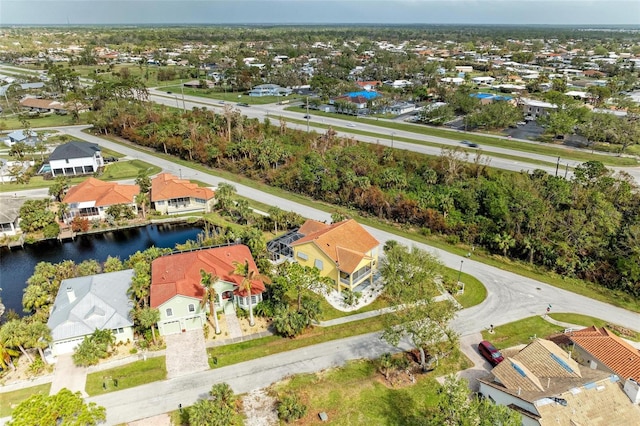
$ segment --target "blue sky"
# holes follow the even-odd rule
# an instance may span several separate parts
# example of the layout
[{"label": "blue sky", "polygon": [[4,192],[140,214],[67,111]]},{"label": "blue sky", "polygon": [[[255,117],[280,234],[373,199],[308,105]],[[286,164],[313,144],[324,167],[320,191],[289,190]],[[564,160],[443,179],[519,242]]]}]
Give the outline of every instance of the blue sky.
[{"label": "blue sky", "polygon": [[348,0],[125,0],[0,0],[0,25],[25,24],[190,24],[335,24],[358,23],[395,24],[422,23],[427,24],[482,24],[615,25],[620,24],[640,26],[640,1],[634,0],[390,0],[383,1]]}]

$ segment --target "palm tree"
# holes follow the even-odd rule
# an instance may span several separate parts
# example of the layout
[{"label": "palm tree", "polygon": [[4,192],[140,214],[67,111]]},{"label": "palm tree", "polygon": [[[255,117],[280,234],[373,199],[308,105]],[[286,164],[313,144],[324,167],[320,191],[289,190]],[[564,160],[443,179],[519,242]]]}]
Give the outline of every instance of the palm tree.
[{"label": "palm tree", "polygon": [[219,277],[206,272],[206,271],[202,269],[200,270],[201,278],[201,284],[205,290],[201,302],[201,307],[205,307],[208,303],[209,309],[210,319],[213,318],[213,323],[215,330],[215,334],[219,334],[221,333],[218,321],[217,314],[215,310],[216,291],[214,285],[218,281]]},{"label": "palm tree", "polygon": [[142,211],[143,219],[146,218],[146,207],[149,203],[149,198],[148,193],[146,193],[140,192],[135,198],[135,202],[141,207]]},{"label": "palm tree", "polygon": [[142,327],[146,329],[151,328],[152,332],[152,337],[154,344],[157,344],[155,329],[155,325],[160,319],[160,313],[158,309],[151,308],[150,307],[139,309],[134,311],[135,317],[138,321]]},{"label": "palm tree", "polygon": [[27,337],[25,321],[19,319],[15,319],[4,324],[0,330],[0,341],[4,342],[4,345],[11,348],[18,348],[31,364],[34,360],[26,351],[24,346],[29,340]]},{"label": "palm tree", "polygon": [[27,330],[29,341],[29,347],[37,349],[42,360],[46,365],[47,362],[43,352],[43,349],[47,348],[52,341],[51,331],[47,325],[43,323],[39,322],[33,322],[28,325]]},{"label": "palm tree", "polygon": [[19,352],[7,346],[4,342],[0,341],[0,368],[5,369],[9,366],[15,371],[15,367],[12,361],[12,357],[18,356]]},{"label": "palm tree", "polygon": [[262,281],[269,284],[272,281],[266,276],[261,274],[255,269],[250,269],[249,261],[245,259],[244,263],[236,261],[232,263],[235,269],[230,274],[242,276],[243,278],[241,285],[240,284],[241,289],[245,290],[247,294],[250,317],[250,326],[254,326],[255,324],[253,313],[253,306],[251,301],[252,293],[252,281]]}]

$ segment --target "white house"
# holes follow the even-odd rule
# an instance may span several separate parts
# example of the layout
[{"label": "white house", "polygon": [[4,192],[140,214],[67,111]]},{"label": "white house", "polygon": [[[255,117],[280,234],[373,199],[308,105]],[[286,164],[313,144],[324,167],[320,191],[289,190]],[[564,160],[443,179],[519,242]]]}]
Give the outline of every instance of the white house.
[{"label": "white house", "polygon": [[475,77],[471,78],[471,80],[474,84],[481,85],[489,86],[490,85],[495,81],[495,78],[487,76],[478,76],[480,77]]},{"label": "white house", "polygon": [[284,88],[278,85],[274,84],[263,84],[254,87],[248,92],[249,96],[255,97],[270,96],[287,96],[291,94],[292,90],[288,88]]},{"label": "white house", "polygon": [[62,281],[47,324],[51,331],[53,341],[50,346],[53,354],[58,355],[72,352],[85,338],[96,330],[112,330],[117,342],[133,341],[133,320],[131,316],[133,305],[127,294],[134,272],[130,269],[114,272],[87,276],[69,279]]},{"label": "white house", "polygon": [[71,141],[55,148],[49,157],[49,162],[50,170],[53,176],[71,176],[95,173],[99,168],[104,166],[104,162],[99,145],[87,142]]},{"label": "white house", "polygon": [[24,197],[10,197],[0,197],[0,238],[16,235],[21,232],[19,224],[19,215],[20,209],[26,200]]},{"label": "white house", "polygon": [[547,102],[524,98],[520,98],[520,103],[522,106],[523,111],[525,115],[530,117],[533,119],[546,115],[551,111],[557,109],[556,105]]}]

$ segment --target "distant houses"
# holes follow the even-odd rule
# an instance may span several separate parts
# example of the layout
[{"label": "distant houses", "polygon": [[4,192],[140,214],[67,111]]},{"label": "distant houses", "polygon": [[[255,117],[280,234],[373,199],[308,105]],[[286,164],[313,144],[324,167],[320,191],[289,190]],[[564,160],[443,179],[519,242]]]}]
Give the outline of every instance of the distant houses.
[{"label": "distant houses", "polygon": [[292,89],[282,87],[278,85],[274,84],[263,84],[253,87],[247,94],[252,97],[277,96],[288,96],[292,93]]}]

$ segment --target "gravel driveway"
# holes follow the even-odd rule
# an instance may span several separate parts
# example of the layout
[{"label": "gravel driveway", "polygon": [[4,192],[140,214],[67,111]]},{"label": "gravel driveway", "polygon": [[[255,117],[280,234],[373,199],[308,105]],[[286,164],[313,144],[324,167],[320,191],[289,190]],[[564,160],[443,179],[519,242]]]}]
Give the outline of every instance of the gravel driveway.
[{"label": "gravel driveway", "polygon": [[169,379],[200,371],[208,370],[209,368],[203,332],[202,330],[193,330],[185,332],[164,336],[166,344],[166,360],[167,376]]}]

